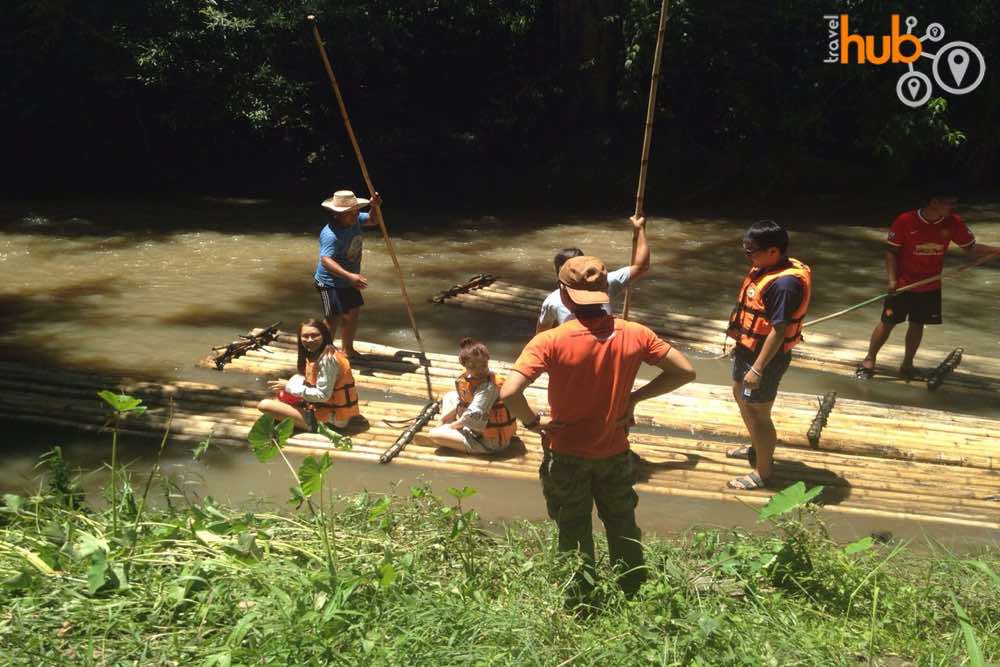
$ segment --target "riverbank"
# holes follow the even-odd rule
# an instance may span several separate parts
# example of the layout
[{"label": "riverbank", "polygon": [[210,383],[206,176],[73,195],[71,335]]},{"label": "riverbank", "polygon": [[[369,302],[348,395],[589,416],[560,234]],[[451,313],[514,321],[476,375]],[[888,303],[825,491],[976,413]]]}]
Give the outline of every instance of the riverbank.
[{"label": "riverbank", "polygon": [[[1000,593],[1000,550],[988,549],[958,558],[932,544],[924,550],[866,539],[844,546],[826,537],[821,510],[805,508],[786,493],[768,506],[785,512],[767,519],[763,532],[696,530],[667,539],[646,539],[649,579],[635,599],[626,601],[615,588],[604,557],[599,567],[605,604],[587,613],[565,609],[564,593],[574,565],[554,553],[550,523],[513,523],[500,533],[483,531],[475,513],[467,508],[472,489],[414,487],[391,495],[358,494],[334,499],[299,469],[301,488],[313,492],[315,515],[259,505],[250,512],[195,498],[155,476],[132,479],[115,490],[117,512],[85,506],[73,476],[56,456],[48,463],[47,485],[30,497],[7,495],[0,519],[0,653],[4,664],[72,663],[77,664],[417,664],[849,664],[952,664],[1000,657],[1000,616],[994,603]],[[157,509],[143,507],[158,495]]]}]

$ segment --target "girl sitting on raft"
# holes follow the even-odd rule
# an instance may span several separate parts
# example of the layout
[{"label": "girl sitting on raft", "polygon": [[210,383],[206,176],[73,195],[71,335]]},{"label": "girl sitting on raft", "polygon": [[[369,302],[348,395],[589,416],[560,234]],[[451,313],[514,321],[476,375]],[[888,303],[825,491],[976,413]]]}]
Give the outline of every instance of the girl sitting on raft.
[{"label": "girl sitting on raft", "polygon": [[460,341],[459,361],[466,370],[456,380],[456,391],[448,392],[442,399],[442,423],[430,431],[429,435],[437,445],[472,454],[491,454],[506,449],[516,432],[515,419],[499,399],[499,391],[495,375],[489,370],[489,352],[484,344],[468,337]]},{"label": "girl sitting on raft", "polygon": [[261,400],[258,409],[279,419],[291,418],[300,429],[315,432],[319,422],[331,422],[335,428],[342,428],[348,425],[352,417],[360,415],[357,394],[351,367],[346,355],[334,346],[329,330],[323,321],[309,318],[300,324],[298,330],[298,374],[287,380],[272,380],[267,385],[277,393],[276,398]]}]

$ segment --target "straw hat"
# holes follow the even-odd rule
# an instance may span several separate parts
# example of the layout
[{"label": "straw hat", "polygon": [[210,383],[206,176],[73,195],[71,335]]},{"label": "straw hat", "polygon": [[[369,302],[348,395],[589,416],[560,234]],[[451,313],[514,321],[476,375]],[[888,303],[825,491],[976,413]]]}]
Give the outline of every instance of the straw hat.
[{"label": "straw hat", "polygon": [[360,198],[356,197],[353,191],[347,190],[335,191],[333,196],[323,201],[321,205],[325,208],[338,213],[366,206],[370,203],[370,199]]},{"label": "straw hat", "polygon": [[566,289],[571,300],[578,305],[605,304],[609,303],[607,272],[605,265],[600,259],[592,256],[579,256],[567,260],[559,271],[558,278],[560,282]]}]

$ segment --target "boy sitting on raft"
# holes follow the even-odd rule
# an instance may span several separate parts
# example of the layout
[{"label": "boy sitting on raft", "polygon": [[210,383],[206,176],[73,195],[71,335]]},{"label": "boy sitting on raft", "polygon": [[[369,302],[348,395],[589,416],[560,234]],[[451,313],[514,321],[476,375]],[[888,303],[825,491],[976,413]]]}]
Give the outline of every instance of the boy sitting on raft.
[{"label": "boy sitting on raft", "polygon": [[448,392],[442,400],[442,423],[430,431],[429,436],[439,446],[471,454],[492,454],[503,450],[508,446],[516,432],[516,425],[514,419],[499,399],[499,390],[495,375],[489,370],[489,352],[484,344],[469,338],[460,340],[459,360],[465,370],[456,380],[456,391]]},{"label": "boy sitting on raft", "polygon": [[320,422],[330,422],[336,428],[346,427],[352,418],[360,415],[357,393],[351,367],[346,355],[333,345],[330,331],[322,320],[308,319],[298,326],[298,374],[287,380],[282,379],[270,381],[267,385],[277,393],[276,398],[259,401],[258,409],[279,419],[292,418],[298,428],[316,433]]}]

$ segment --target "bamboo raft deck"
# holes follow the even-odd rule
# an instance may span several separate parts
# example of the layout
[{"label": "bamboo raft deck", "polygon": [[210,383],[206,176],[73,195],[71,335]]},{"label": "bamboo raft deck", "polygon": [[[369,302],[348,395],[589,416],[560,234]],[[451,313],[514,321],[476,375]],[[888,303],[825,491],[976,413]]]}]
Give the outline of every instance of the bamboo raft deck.
[{"label": "bamboo raft deck", "polygon": [[[968,531],[993,540],[1000,525],[1000,470],[972,465],[953,465],[799,448],[779,449],[775,487],[801,480],[808,485],[824,484],[826,509],[842,519],[887,521],[902,526]],[[116,388],[141,398],[149,408],[143,415],[125,417],[119,433],[160,438],[169,420],[171,441],[200,441],[211,434],[214,443],[242,446],[257,415],[255,404],[263,393],[200,383],[180,382],[169,384],[122,381],[106,377],[66,371],[49,372],[13,364],[0,364],[4,379],[0,384],[0,418],[104,431],[109,412],[96,395],[97,388]],[[725,489],[725,481],[746,471],[747,462],[725,458],[726,441],[713,437],[649,426],[631,434],[632,449],[641,457],[637,489],[646,502],[670,501],[665,510],[695,501],[723,502],[726,506],[761,505],[772,491],[745,492]],[[413,471],[445,471],[475,484],[475,478],[491,478],[505,483],[537,483],[537,470],[542,456],[537,435],[523,431],[508,451],[491,458],[466,456],[435,449],[426,436],[427,427],[390,465]],[[387,397],[361,399],[361,409],[368,422],[367,428],[351,434],[354,445],[352,451],[336,451],[323,436],[299,433],[290,439],[288,450],[304,452],[329,451],[334,458],[374,463],[400,432],[382,422],[415,416],[422,408],[420,400]],[[358,383],[368,395],[371,377],[392,376],[391,371],[359,369]],[[536,389],[530,399],[536,403],[540,396]],[[396,381],[413,372],[396,373]]]},{"label": "bamboo raft deck", "polygon": [[[839,398],[819,439],[820,451],[996,470],[1000,469],[1000,420],[909,407],[889,406],[864,401]],[[692,383],[670,394],[639,404],[635,415],[640,426],[661,429],[664,433],[741,443],[746,441],[745,427],[733,403],[730,389],[722,386]],[[462,370],[455,356],[427,353],[427,366],[420,365],[419,353],[358,341],[355,347],[367,357],[352,363],[356,381],[362,387],[426,398],[428,374],[435,397],[453,389],[454,379]],[[811,395],[780,392],[772,412],[782,446],[809,450],[807,432],[818,409],[818,399]],[[272,377],[288,376],[295,372],[295,336],[281,332],[266,350],[253,350],[227,364],[226,370]],[[546,408],[546,376],[541,377],[525,394],[535,408]],[[490,365],[500,376],[510,371],[510,364],[494,358]],[[204,367],[215,367],[210,357],[198,362]]]},{"label": "bamboo raft deck", "polygon": [[[433,298],[435,302],[466,308],[491,312],[517,318],[537,320],[542,302],[549,292],[541,289],[526,287],[497,279],[480,281],[485,286],[464,290],[450,289]],[[631,319],[645,324],[669,341],[707,355],[715,356],[721,354],[726,321],[673,313],[654,313],[647,310],[632,308]],[[801,368],[852,376],[859,362],[866,354],[868,341],[847,340],[806,329],[802,343],[796,347],[792,363]],[[951,390],[987,395],[994,400],[1000,399],[1000,361],[989,357],[963,354],[961,365],[945,377],[944,384]],[[903,347],[889,344],[880,353],[876,375],[906,381],[897,371],[903,356]],[[922,348],[920,357],[943,361],[950,351]]]}]

